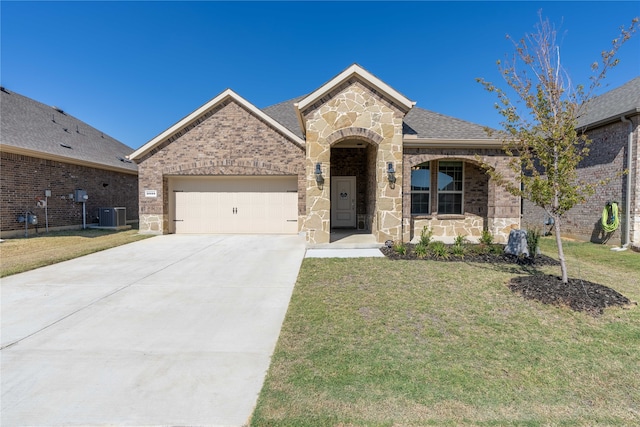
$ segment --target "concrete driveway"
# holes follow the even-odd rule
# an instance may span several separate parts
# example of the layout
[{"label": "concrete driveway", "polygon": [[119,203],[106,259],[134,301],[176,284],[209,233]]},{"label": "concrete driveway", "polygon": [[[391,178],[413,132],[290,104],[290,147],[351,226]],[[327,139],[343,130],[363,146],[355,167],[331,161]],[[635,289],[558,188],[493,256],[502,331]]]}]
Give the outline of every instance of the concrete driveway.
[{"label": "concrete driveway", "polygon": [[241,426],[247,422],[263,383],[305,250],[304,239],[293,236],[164,235],[2,279],[1,374],[1,426],[142,425]]}]

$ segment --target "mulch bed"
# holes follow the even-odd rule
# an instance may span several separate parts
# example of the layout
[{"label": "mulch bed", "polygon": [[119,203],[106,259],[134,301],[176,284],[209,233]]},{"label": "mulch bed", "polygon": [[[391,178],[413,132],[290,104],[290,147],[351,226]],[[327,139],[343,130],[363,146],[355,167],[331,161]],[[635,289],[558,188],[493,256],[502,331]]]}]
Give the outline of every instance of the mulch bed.
[{"label": "mulch bed", "polygon": [[[513,292],[521,295],[525,298],[556,306],[567,307],[575,311],[584,312],[593,316],[601,315],[605,308],[617,306],[622,307],[629,307],[637,304],[611,288],[595,283],[579,279],[569,278],[568,284],[563,284],[561,278],[553,275],[547,275],[534,272],[534,274],[511,279],[508,286]],[[381,248],[382,253],[387,257],[394,260],[430,260],[446,262],[462,262],[504,264],[515,264],[534,268],[542,266],[559,266],[559,261],[545,255],[540,254],[533,259],[501,253],[478,253],[470,251],[462,257],[451,255],[447,258],[438,258],[431,255],[424,257],[418,257],[413,251],[414,245],[406,244],[407,252],[401,255],[392,248],[385,247]]]}]

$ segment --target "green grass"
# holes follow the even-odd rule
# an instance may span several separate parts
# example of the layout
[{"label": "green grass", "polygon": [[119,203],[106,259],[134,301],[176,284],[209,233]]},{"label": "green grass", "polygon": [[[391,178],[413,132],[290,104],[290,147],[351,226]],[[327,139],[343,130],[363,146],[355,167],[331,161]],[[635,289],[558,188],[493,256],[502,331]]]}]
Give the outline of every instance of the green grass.
[{"label": "green grass", "polygon": [[[525,273],[516,266],[424,261],[394,261],[370,258],[366,259],[305,259],[300,273],[267,378],[252,420],[252,426],[445,426],[636,425],[640,423],[640,393],[637,380],[640,369],[640,309],[607,309],[601,318],[523,299],[509,290],[505,284],[512,276]],[[636,302],[640,299],[640,254],[629,252],[613,253],[609,248],[588,243],[567,242],[565,249],[571,278],[579,276],[614,288]],[[555,256],[553,239],[541,239],[542,253]],[[546,273],[559,274],[558,266],[544,269]]]},{"label": "green grass", "polygon": [[7,239],[0,243],[0,277],[5,277],[14,274],[53,264],[114,247],[140,240],[151,236],[138,234],[138,230],[113,231],[101,229],[88,229],[84,230],[72,230],[41,233],[25,238],[19,238]]}]

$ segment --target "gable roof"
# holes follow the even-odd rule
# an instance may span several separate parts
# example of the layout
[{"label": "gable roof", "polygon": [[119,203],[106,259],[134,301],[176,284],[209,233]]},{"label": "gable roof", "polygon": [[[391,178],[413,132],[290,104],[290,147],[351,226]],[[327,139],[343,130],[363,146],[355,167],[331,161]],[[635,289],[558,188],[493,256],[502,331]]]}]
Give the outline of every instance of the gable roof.
[{"label": "gable roof", "polygon": [[199,120],[202,116],[222,103],[229,100],[233,100],[288,138],[301,147],[304,147],[304,141],[296,134],[292,132],[286,127],[250,103],[230,89],[227,89],[205,104],[188,115],[141,147],[129,156],[130,159],[136,160],[141,158],[154,148]]},{"label": "gable roof", "polygon": [[587,104],[585,113],[579,118],[578,127],[593,127],[605,124],[612,121],[618,121],[623,116],[640,113],[640,75],[619,87],[609,91],[597,97],[592,98]]},{"label": "gable roof", "polygon": [[[430,140],[445,141],[450,140],[458,142],[465,140],[473,141],[478,140],[495,141],[489,138],[483,126],[420,108],[415,106],[405,115],[403,126],[403,133],[406,140]],[[266,107],[263,111],[294,133],[303,138],[302,132],[296,114],[294,104],[307,96],[302,96],[281,103]]]},{"label": "gable roof", "polygon": [[137,174],[137,166],[125,157],[132,152],[131,148],[76,118],[55,107],[49,106],[1,87],[0,92],[0,150],[40,158],[133,174]]},{"label": "gable roof", "polygon": [[357,64],[353,64],[342,72],[307,96],[295,103],[294,104],[295,109],[302,132],[305,133],[305,123],[302,117],[303,111],[308,107],[348,80],[354,77],[368,84],[384,96],[388,98],[403,111],[407,113],[416,103],[411,101],[403,95],[373,75]]}]

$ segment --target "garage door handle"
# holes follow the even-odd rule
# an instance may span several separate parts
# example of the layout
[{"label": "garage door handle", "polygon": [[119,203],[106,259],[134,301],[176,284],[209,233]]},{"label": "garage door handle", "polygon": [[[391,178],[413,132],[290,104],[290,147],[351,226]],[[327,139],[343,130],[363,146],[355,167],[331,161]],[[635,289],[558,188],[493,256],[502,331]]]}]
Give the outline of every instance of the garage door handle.
[{"label": "garage door handle", "polygon": [[182,222],[185,220],[179,220],[175,219],[172,221],[177,222]]},{"label": "garage door handle", "polygon": [[233,214],[237,214],[237,208],[232,208],[232,212]]}]

